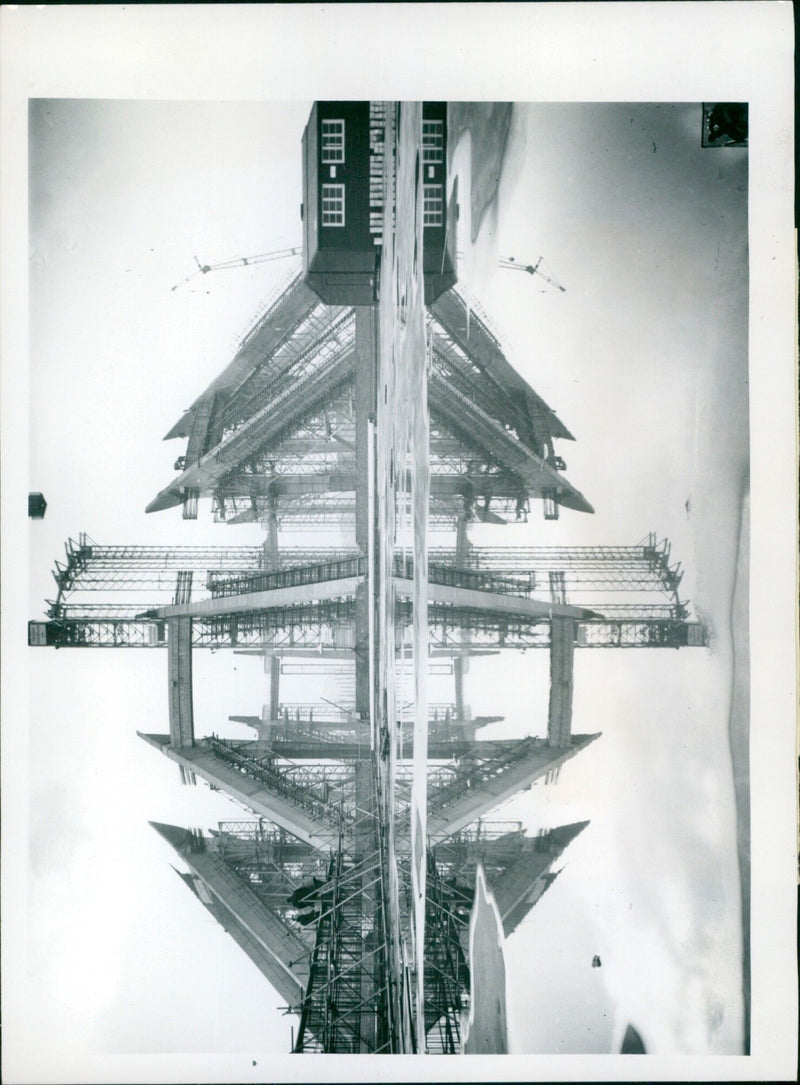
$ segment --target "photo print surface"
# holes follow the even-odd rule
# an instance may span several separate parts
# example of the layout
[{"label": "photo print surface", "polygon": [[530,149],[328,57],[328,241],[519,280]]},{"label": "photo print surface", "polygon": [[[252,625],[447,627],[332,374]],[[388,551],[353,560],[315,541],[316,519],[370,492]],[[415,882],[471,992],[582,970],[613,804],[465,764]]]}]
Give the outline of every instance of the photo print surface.
[{"label": "photo print surface", "polygon": [[58,723],[31,752],[29,940],[44,1015],[56,1031],[111,1053],[259,1052],[593,1054],[743,1054],[749,1049],[748,502],[748,141],[708,128],[743,116],[707,102],[190,102],[37,98],[29,109],[31,485],[48,500],[30,551],[30,716]]}]

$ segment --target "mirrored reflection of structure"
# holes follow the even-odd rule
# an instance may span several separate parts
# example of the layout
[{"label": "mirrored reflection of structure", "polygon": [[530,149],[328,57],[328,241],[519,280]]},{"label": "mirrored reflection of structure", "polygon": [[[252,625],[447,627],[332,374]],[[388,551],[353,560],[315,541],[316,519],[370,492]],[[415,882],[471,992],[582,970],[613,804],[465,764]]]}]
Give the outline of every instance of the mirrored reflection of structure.
[{"label": "mirrored reflection of structure", "polygon": [[[469,525],[521,522],[540,504],[543,533],[562,508],[591,514],[591,505],[567,478],[554,442],[574,439],[559,418],[515,370],[487,314],[453,280],[453,205],[445,207],[446,106],[425,103],[419,133],[430,428],[430,522],[442,540],[427,553],[428,639],[431,659],[446,659],[453,675],[452,702],[428,707],[426,885],[423,929],[413,920],[410,817],[414,737],[402,709],[394,731],[378,726],[388,694],[376,682],[377,658],[409,657],[414,561],[399,544],[385,569],[394,596],[393,639],[383,639],[376,617],[381,569],[375,565],[375,458],[380,322],[376,293],[385,231],[406,228],[385,193],[398,112],[382,103],[327,103],[314,107],[304,141],[305,266],[268,301],[229,364],[166,434],[187,441],[173,477],[148,506],[148,513],[180,507],[184,521],[197,519],[205,498],[217,523],[263,523],[264,546],[104,546],[81,534],[55,568],[56,593],[45,620],[29,623],[29,643],[42,646],[167,648],[169,731],[141,736],[179,766],[184,783],[205,780],[258,818],[224,823],[211,833],[155,824],[188,869],[181,878],[252,960],[296,1016],[295,1052],[458,1052],[462,1048],[461,1019],[470,991],[468,916],[480,863],[509,937],[553,882],[560,857],[586,821],[528,836],[520,824],[496,821],[496,810],[521,790],[549,779],[598,735],[573,733],[572,702],[575,648],[682,647],[704,643],[704,633],[679,595],[681,574],[666,542],[651,535],[635,547],[473,547]],[[495,716],[472,716],[463,681],[470,654],[542,647],[551,657],[545,733],[495,741],[480,735]],[[231,717],[256,732],[247,740],[195,732],[192,662],[194,648],[229,648],[263,654],[270,680],[269,701],[260,715]],[[340,665],[352,678],[348,703],[281,701],[281,667],[312,657]],[[422,940],[426,964],[420,997],[415,986],[413,940]],[[413,470],[403,461],[395,467],[402,480]]]}]

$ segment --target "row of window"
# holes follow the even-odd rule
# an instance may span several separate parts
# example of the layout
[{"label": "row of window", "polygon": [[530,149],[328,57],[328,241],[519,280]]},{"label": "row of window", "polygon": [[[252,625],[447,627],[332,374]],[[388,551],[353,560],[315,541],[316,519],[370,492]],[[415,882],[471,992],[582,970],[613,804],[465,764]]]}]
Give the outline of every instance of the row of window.
[{"label": "row of window", "polygon": [[[341,119],[323,119],[321,129],[321,164],[340,164],[345,162],[345,121]],[[423,164],[436,164],[443,162],[444,134],[444,120],[422,120],[422,140]]]},{"label": "row of window", "polygon": [[[345,185],[340,183],[334,184],[322,183],[322,227],[345,227]],[[442,184],[424,184],[423,189],[423,225],[427,227],[441,227],[443,223],[444,208],[443,189]]]}]

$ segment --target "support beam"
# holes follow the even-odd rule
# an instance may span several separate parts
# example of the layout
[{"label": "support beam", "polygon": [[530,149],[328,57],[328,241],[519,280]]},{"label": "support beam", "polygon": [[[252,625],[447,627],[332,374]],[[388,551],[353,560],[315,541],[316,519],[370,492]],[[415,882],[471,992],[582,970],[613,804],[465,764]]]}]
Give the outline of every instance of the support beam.
[{"label": "support beam", "polygon": [[264,544],[265,555],[268,559],[270,568],[278,568],[280,564],[279,539],[278,530],[278,522],[274,502],[270,508],[267,520],[267,538]]},{"label": "support beam", "polygon": [[[282,660],[301,659],[335,661],[355,661],[355,648],[337,648],[326,646],[278,646],[253,649],[239,649],[234,651],[234,655],[266,658],[277,657]],[[456,644],[444,649],[432,649],[428,654],[429,660],[454,660],[464,658],[495,656],[499,654],[499,649],[472,646],[468,642],[461,644]],[[399,656],[404,649],[397,646],[395,654]]]},{"label": "support beam", "polygon": [[[227,474],[215,488],[215,496],[223,498],[248,497],[256,499],[290,497],[328,493],[345,493],[360,490],[362,476],[356,471],[324,469],[316,473],[295,474],[278,468],[275,475],[257,475],[233,471]],[[510,472],[498,473],[465,472],[457,473],[437,473],[434,466],[430,481],[431,496],[445,497],[485,496],[517,498],[524,488],[520,477]],[[540,490],[530,487],[530,494],[536,494]],[[264,458],[269,458],[268,452],[263,452]]]},{"label": "support beam", "polygon": [[355,765],[355,794],[356,816],[354,839],[354,851],[356,863],[364,865],[359,888],[361,892],[364,936],[363,948],[364,966],[359,969],[355,981],[358,986],[360,1000],[366,1011],[361,1014],[360,1047],[361,1052],[374,1051],[376,1042],[376,1015],[372,1010],[377,999],[380,982],[378,939],[381,926],[378,911],[380,904],[378,886],[367,865],[369,857],[377,852],[379,847],[374,767],[371,761],[362,761]]},{"label": "support beam", "polygon": [[[444,604],[483,611],[489,611],[501,614],[549,620],[556,616],[560,616],[584,620],[594,616],[594,612],[582,607],[539,600],[520,596],[433,583],[429,583],[428,602]],[[397,598],[410,598],[413,593],[413,585],[411,581],[398,577],[394,577]]]},{"label": "support beam", "polygon": [[[259,740],[275,744],[275,750],[283,756],[290,757],[281,744],[289,743],[330,742],[343,742],[369,748],[370,734],[368,722],[349,719],[327,719],[323,716],[298,720],[281,716],[272,719],[251,715],[229,715],[228,720],[249,726],[258,732]],[[442,748],[442,758],[458,755],[456,747],[475,742],[477,730],[491,723],[503,721],[504,716],[466,718],[440,717],[429,719],[428,729],[431,741],[435,743],[448,743],[449,754]],[[403,735],[410,734],[412,726],[410,722],[403,724]],[[408,747],[404,745],[404,756],[409,756]]]},{"label": "support beam", "polygon": [[[461,718],[467,715],[464,699],[464,677],[468,670],[469,664],[469,631],[463,631],[462,638],[466,641],[461,656],[453,659],[456,714]],[[469,523],[465,508],[459,512],[456,528],[455,564],[466,567],[471,546],[469,539]]]},{"label": "support beam", "polygon": [[181,748],[193,746],[194,742],[192,670],[192,619],[187,617],[171,618],[167,624],[170,741],[173,746]]},{"label": "support beam", "polygon": [[456,713],[459,718],[464,718],[465,714],[464,691],[464,675],[467,669],[468,662],[466,657],[460,656],[453,659],[453,666],[455,693],[454,692],[455,700]]},{"label": "support beam", "polygon": [[351,656],[354,660],[355,682],[355,711],[362,720],[370,720],[370,672],[369,645],[369,617],[371,602],[367,583],[362,580],[356,589],[355,606],[355,646]]},{"label": "support beam", "polygon": [[571,733],[576,624],[573,618],[559,617],[551,620],[550,667],[550,688],[548,718],[548,742],[553,748],[569,748]]},{"label": "support beam", "polygon": [[197,616],[207,617],[264,610],[354,595],[362,577],[348,577],[337,580],[323,581],[232,596],[221,596],[176,606],[172,605],[158,608],[155,612],[156,618],[168,618]]},{"label": "support beam", "polygon": [[[263,740],[263,755],[276,757],[292,761],[310,760],[314,762],[330,760],[343,761],[367,760],[371,758],[371,752],[369,734],[365,732],[362,741],[346,741],[318,739],[300,735],[285,738],[277,737]],[[443,740],[431,739],[427,745],[429,761],[448,761],[484,751],[488,743],[459,738]],[[397,761],[410,761],[413,757],[413,742],[403,742],[402,757],[398,756]],[[518,740],[495,740],[491,744],[495,749],[512,748]]]},{"label": "support beam", "polygon": [[276,655],[271,655],[269,659],[265,659],[265,666],[268,661],[270,679],[269,684],[269,718],[272,720],[277,719],[279,715],[280,697],[280,687],[281,661],[280,657]]}]

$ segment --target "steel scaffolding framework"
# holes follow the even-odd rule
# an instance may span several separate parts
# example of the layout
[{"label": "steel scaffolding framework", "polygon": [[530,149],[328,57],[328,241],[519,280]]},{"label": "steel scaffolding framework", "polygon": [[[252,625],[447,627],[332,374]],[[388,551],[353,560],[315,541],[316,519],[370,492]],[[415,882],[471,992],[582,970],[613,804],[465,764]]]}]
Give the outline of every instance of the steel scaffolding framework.
[{"label": "steel scaffolding framework", "polygon": [[[126,591],[148,589],[161,591],[174,589],[176,572],[190,570],[196,585],[210,586],[213,579],[270,570],[279,561],[282,567],[313,565],[358,556],[356,547],[283,548],[277,556],[262,546],[171,546],[99,545],[82,532],[76,540],[70,539],[65,543],[66,563],[56,561],[53,576],[61,593],[98,590]],[[566,589],[573,591],[585,588],[621,591],[651,591],[674,597],[682,576],[680,563],[672,563],[670,543],[651,534],[644,543],[634,546],[501,547],[469,547],[458,556],[454,547],[432,547],[429,554],[433,564],[464,566],[498,574],[526,574],[533,591],[538,583],[549,583],[550,574],[563,572]]]},{"label": "steel scaffolding framework", "polygon": [[[53,573],[59,592],[50,606],[42,642],[62,647],[158,647],[167,644],[167,629],[154,612],[167,602],[184,603],[193,598],[214,598],[366,575],[366,560],[350,550],[296,550],[282,556],[279,568],[266,547],[180,547],[100,546],[83,534],[66,544],[66,563],[57,562]],[[557,603],[592,603],[601,613],[578,624],[577,641],[579,647],[676,647],[704,642],[704,630],[689,618],[689,606],[679,599],[680,565],[672,563],[669,543],[652,535],[641,545],[632,547],[506,548],[433,549],[429,566],[430,582],[533,598],[538,591]],[[193,620],[193,644],[198,647],[353,647],[354,603],[346,597],[317,603],[277,607]],[[549,647],[548,622],[455,606],[431,603],[432,645],[439,650],[458,645],[462,633],[468,633],[475,647]],[[409,577],[413,569],[407,556],[395,555],[395,576]],[[401,600],[396,606],[399,634],[410,621],[409,604]],[[133,601],[121,602],[116,594],[125,592]],[[111,597],[101,602],[101,592]]]}]

